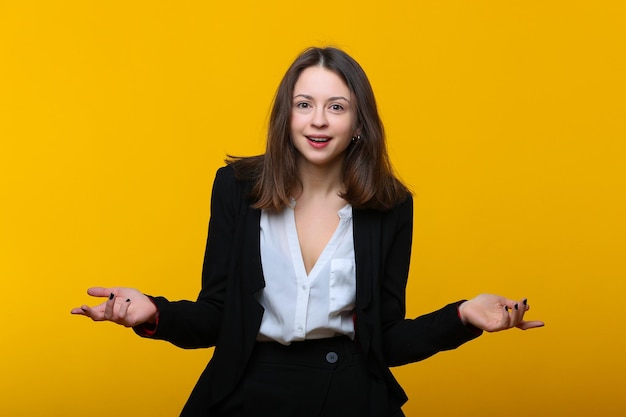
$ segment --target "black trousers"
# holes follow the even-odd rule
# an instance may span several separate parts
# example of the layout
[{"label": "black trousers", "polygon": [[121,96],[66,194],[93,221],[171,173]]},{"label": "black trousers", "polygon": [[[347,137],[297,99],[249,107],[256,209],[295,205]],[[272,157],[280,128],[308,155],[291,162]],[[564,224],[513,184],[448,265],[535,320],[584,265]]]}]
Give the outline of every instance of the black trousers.
[{"label": "black trousers", "polygon": [[212,416],[221,417],[266,417],[363,417],[369,414],[370,375],[358,346],[346,336],[332,338],[295,342],[288,346],[272,342],[261,342],[257,343],[245,374],[234,392],[212,410]]}]

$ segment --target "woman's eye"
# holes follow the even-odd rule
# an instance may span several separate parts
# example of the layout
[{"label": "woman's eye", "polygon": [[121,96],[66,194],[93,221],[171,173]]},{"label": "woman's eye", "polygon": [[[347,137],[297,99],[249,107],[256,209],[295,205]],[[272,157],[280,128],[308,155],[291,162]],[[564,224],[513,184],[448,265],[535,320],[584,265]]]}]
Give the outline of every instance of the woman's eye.
[{"label": "woman's eye", "polygon": [[302,109],[306,109],[310,107],[309,103],[303,102],[301,102],[296,104],[296,107]]},{"label": "woman's eye", "polygon": [[330,106],[331,110],[336,111],[340,111],[344,109],[342,105],[336,104],[334,104]]}]

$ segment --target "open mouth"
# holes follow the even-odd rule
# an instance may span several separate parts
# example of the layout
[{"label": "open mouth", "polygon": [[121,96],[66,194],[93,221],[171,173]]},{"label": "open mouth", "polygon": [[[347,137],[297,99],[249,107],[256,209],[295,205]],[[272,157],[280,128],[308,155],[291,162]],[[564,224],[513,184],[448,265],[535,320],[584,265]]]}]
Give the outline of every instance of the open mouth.
[{"label": "open mouth", "polygon": [[308,136],[307,139],[313,142],[318,143],[324,143],[330,141],[330,138],[328,137],[314,137]]}]

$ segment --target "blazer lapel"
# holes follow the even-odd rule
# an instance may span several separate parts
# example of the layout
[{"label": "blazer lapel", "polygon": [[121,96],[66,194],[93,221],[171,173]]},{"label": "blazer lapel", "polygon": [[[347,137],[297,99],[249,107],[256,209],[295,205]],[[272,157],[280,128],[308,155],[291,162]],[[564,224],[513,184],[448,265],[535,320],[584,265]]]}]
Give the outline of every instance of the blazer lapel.
[{"label": "blazer lapel", "polygon": [[371,330],[375,327],[373,322],[380,312],[372,310],[377,308],[376,303],[372,304],[373,287],[377,284],[379,265],[379,257],[375,255],[380,253],[380,227],[381,221],[379,213],[372,210],[353,210],[353,224],[356,270],[356,304],[355,308],[356,318],[356,336],[365,354],[369,352],[372,337]]},{"label": "blazer lapel", "polygon": [[260,219],[261,211],[257,209],[253,209],[248,207],[245,218],[241,223],[245,223],[243,230],[245,230],[245,235],[242,244],[241,252],[242,256],[240,258],[242,262],[240,263],[242,286],[244,292],[253,294],[265,287],[265,283],[262,269],[260,243]]}]

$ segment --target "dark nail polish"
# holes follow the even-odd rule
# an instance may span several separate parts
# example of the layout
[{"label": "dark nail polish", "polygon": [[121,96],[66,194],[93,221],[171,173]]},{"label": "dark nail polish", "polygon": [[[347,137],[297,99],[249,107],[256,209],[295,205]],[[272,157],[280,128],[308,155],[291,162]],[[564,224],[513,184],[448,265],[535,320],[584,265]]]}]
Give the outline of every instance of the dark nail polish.
[{"label": "dark nail polish", "polygon": [[126,299],[126,302],[130,302],[130,299]]},{"label": "dark nail polish", "polygon": [[518,310],[519,308],[518,304],[515,304],[514,308],[515,306],[515,310]]},{"label": "dark nail polish", "polygon": [[508,306],[503,307],[506,309],[504,310],[508,312],[509,310]]},{"label": "dark nail polish", "polygon": [[524,299],[523,302],[523,303],[526,307],[527,303],[527,299]]},{"label": "dark nail polish", "polygon": [[109,300],[112,300],[114,298],[114,294],[112,293],[110,293]]}]

